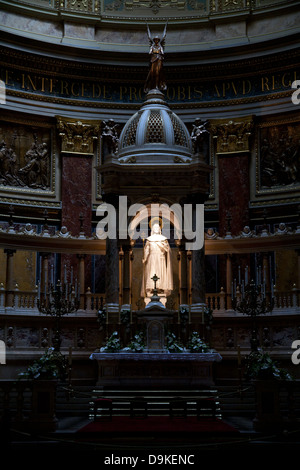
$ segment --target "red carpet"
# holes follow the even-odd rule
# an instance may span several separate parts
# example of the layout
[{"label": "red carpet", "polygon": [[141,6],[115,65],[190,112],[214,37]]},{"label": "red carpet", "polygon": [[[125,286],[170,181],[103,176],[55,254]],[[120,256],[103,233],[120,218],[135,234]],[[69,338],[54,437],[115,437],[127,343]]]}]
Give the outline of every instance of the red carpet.
[{"label": "red carpet", "polygon": [[103,418],[97,421],[93,421],[79,430],[78,433],[105,433],[106,436],[109,433],[119,434],[130,433],[155,434],[170,433],[174,434],[178,433],[182,434],[194,433],[217,434],[222,433],[239,434],[238,430],[225,423],[221,419],[213,418],[205,418],[197,419],[197,417],[177,418],[172,419],[166,416],[152,416],[145,418],[132,418],[125,416],[118,416],[111,419]]}]

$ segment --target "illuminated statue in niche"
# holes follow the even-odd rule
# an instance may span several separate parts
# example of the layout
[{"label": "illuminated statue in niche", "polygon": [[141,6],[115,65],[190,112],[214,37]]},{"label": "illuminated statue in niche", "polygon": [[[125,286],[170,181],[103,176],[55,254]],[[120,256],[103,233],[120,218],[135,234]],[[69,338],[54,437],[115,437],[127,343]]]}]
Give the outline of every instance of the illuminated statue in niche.
[{"label": "illuminated statue in niche", "polygon": [[167,89],[166,83],[163,70],[164,50],[166,35],[167,23],[164,29],[162,40],[156,35],[153,39],[148,25],[147,24],[147,29],[148,37],[150,45],[150,49],[149,53],[151,57],[150,62],[150,69],[145,84],[144,91],[147,92],[153,89],[157,89],[163,91]]},{"label": "illuminated statue in niche", "polygon": [[154,221],[151,231],[151,235],[146,240],[144,248],[143,265],[144,263],[143,276],[143,280],[142,284],[141,295],[144,299],[146,304],[149,302],[153,293],[153,281],[152,279],[155,274],[158,278],[156,285],[158,295],[162,297],[161,299],[164,304],[167,298],[173,289],[173,277],[171,257],[171,251],[169,243],[166,237],[162,235],[160,224]]}]

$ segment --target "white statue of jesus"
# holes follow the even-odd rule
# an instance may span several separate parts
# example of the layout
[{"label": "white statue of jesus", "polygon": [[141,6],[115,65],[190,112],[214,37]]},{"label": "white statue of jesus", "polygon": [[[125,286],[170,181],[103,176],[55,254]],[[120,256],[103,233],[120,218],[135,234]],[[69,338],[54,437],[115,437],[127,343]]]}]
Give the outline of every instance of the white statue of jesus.
[{"label": "white statue of jesus", "polygon": [[162,303],[165,304],[166,298],[170,294],[173,289],[173,278],[170,246],[166,237],[161,234],[161,229],[159,223],[154,223],[152,227],[151,234],[146,240],[144,248],[144,253],[143,262],[144,266],[143,273],[143,280],[142,284],[141,295],[144,299],[147,306],[153,294],[154,283],[152,279],[155,274],[158,278],[156,286],[158,294],[161,298]]}]

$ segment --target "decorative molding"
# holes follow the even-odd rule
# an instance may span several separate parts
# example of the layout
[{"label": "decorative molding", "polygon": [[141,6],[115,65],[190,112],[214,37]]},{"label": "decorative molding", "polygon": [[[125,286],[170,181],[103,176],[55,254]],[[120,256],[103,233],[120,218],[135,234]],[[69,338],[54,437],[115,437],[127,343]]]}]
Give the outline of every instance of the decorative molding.
[{"label": "decorative molding", "polygon": [[[8,205],[12,204],[15,206],[35,207],[60,209],[61,207],[61,202],[52,202],[45,200],[39,199],[41,200],[25,199],[16,198],[2,197],[0,195],[0,203],[3,204]],[[21,195],[24,196],[24,194]]]}]

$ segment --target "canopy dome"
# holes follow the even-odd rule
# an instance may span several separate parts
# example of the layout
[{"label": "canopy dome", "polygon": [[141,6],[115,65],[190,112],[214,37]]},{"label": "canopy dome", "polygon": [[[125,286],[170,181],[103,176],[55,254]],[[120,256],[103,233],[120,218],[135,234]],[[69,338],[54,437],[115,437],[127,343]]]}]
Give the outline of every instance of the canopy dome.
[{"label": "canopy dome", "polygon": [[119,152],[118,157],[121,162],[147,163],[158,164],[180,162],[190,162],[192,158],[192,145],[189,133],[185,125],[179,117],[173,112],[170,109],[164,100],[164,94],[157,89],[148,91],[146,100],[139,111],[132,116],[125,125],[121,133],[119,141]]}]

